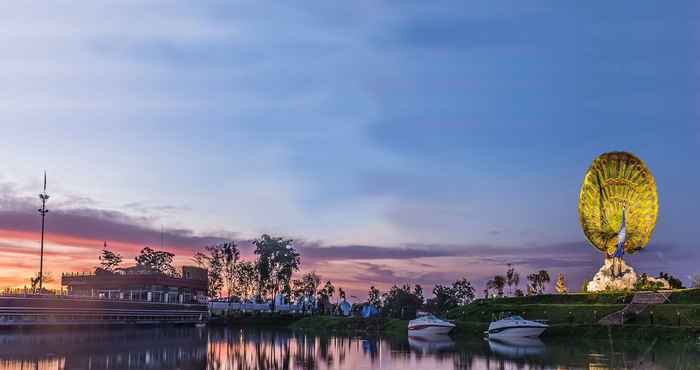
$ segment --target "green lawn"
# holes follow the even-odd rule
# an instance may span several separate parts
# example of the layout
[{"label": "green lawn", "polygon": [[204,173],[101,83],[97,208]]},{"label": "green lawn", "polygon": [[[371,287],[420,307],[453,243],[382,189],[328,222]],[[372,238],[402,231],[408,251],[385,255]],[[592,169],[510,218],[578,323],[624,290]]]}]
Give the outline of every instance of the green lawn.
[{"label": "green lawn", "polygon": [[407,335],[407,330],[408,320],[388,319],[380,317],[374,317],[367,319],[356,317],[320,316],[310,316],[297,321],[288,326],[293,329],[299,329],[313,332],[334,333],[382,333],[394,335]]},{"label": "green lawn", "polygon": [[570,323],[570,316],[573,317],[573,323],[578,324],[594,324],[601,318],[608,314],[622,309],[626,305],[620,304],[511,304],[499,302],[502,300],[495,300],[492,302],[478,302],[450,311],[446,316],[447,318],[466,322],[483,323],[487,323],[504,311],[520,315],[527,319],[538,320],[548,320],[550,324],[561,324]]},{"label": "green lawn", "polygon": [[[619,292],[615,293],[584,293],[560,295],[546,295],[492,299],[480,299],[467,306],[460,307],[449,312],[447,318],[464,322],[479,323],[489,322],[503,312],[517,313],[528,319],[538,319],[547,320],[554,325],[571,323],[570,317],[573,317],[573,324],[593,324],[606,315],[624,308],[625,304],[631,301],[633,293],[629,292]],[[654,324],[661,325],[678,325],[678,313],[680,313],[681,325],[688,326],[700,327],[700,289],[684,289],[673,292],[669,299],[670,303],[652,306],[636,317],[628,317],[628,324],[651,324],[651,311],[654,311]]]}]

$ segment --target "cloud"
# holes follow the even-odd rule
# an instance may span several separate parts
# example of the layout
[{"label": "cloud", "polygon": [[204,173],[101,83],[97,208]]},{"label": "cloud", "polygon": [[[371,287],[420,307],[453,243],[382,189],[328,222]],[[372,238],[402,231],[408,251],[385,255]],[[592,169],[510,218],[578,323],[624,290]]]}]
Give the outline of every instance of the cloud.
[{"label": "cloud", "polygon": [[[142,245],[159,245],[162,237],[163,243],[169,248],[189,253],[193,249],[221,242],[227,238],[223,236],[197,235],[193,230],[168,228],[162,230],[154,224],[155,219],[143,216],[133,216],[124,212],[97,208],[51,208],[46,219],[47,239],[66,237],[89,241],[107,241],[116,243]],[[0,230],[33,234],[38,234],[40,226],[40,217],[33,211],[36,207],[36,201],[8,193],[5,193],[0,200]]]},{"label": "cloud", "polygon": [[412,259],[419,258],[438,257],[456,255],[457,251],[445,249],[425,247],[421,248],[401,247],[384,247],[357,245],[333,246],[307,245],[302,243],[299,248],[305,258],[313,260],[336,260],[359,259],[365,260],[380,259]]}]

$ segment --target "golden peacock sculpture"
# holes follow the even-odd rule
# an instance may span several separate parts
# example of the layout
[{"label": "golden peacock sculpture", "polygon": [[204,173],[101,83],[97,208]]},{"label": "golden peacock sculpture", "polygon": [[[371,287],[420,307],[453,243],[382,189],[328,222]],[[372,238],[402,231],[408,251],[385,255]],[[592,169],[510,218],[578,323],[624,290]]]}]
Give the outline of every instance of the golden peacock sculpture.
[{"label": "golden peacock sculpture", "polygon": [[584,178],[580,193],[578,207],[581,226],[586,237],[592,246],[605,253],[607,258],[617,257],[621,258],[623,253],[634,253],[646,247],[653,232],[658,214],[658,197],[654,178],[642,160],[627,152],[611,152],[602,154],[593,161]]}]

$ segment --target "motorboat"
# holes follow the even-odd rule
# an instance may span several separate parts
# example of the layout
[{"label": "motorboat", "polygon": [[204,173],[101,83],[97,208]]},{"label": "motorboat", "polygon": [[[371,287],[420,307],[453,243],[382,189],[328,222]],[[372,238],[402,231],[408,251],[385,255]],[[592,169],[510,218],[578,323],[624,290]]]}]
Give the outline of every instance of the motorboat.
[{"label": "motorboat", "polygon": [[549,326],[543,322],[539,321],[526,320],[518,315],[512,315],[499,320],[491,322],[488,329],[485,333],[489,338],[512,337],[539,337]]},{"label": "motorboat", "polygon": [[455,324],[438,318],[431,314],[424,314],[415,319],[410,321],[408,325],[408,332],[410,336],[424,335],[440,335],[438,334],[447,335],[455,326]]}]

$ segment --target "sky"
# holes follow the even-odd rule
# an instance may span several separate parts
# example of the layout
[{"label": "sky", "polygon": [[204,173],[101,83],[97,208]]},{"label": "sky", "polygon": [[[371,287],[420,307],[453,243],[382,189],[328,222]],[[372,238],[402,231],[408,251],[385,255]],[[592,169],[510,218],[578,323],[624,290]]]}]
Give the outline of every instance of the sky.
[{"label": "sky", "polygon": [[104,242],[130,260],[145,245],[160,247],[175,252],[179,264],[190,263],[192,253],[206,245],[229,239],[238,240],[246,258],[251,258],[250,240],[264,233],[293,238],[302,254],[302,271],[313,271],[362,297],[370,284],[385,289],[394,284],[445,284],[464,276],[479,286],[512,263],[523,276],[538,269],[564,273],[574,291],[601,266],[603,257],[587,244],[578,224],[577,200],[584,173],[596,155],[625,149],[645,160],[657,180],[661,212],[649,247],[627,259],[639,272],[669,271],[689,283],[699,257],[697,228],[700,139],[698,116],[699,5],[693,1],[614,3],[600,1],[576,4],[551,1],[445,2],[363,0],[350,2],[207,1],[11,2],[0,4],[0,227],[0,287],[23,286],[37,270],[40,220],[37,210],[43,170],[49,173],[46,268],[52,274],[93,269]]}]

